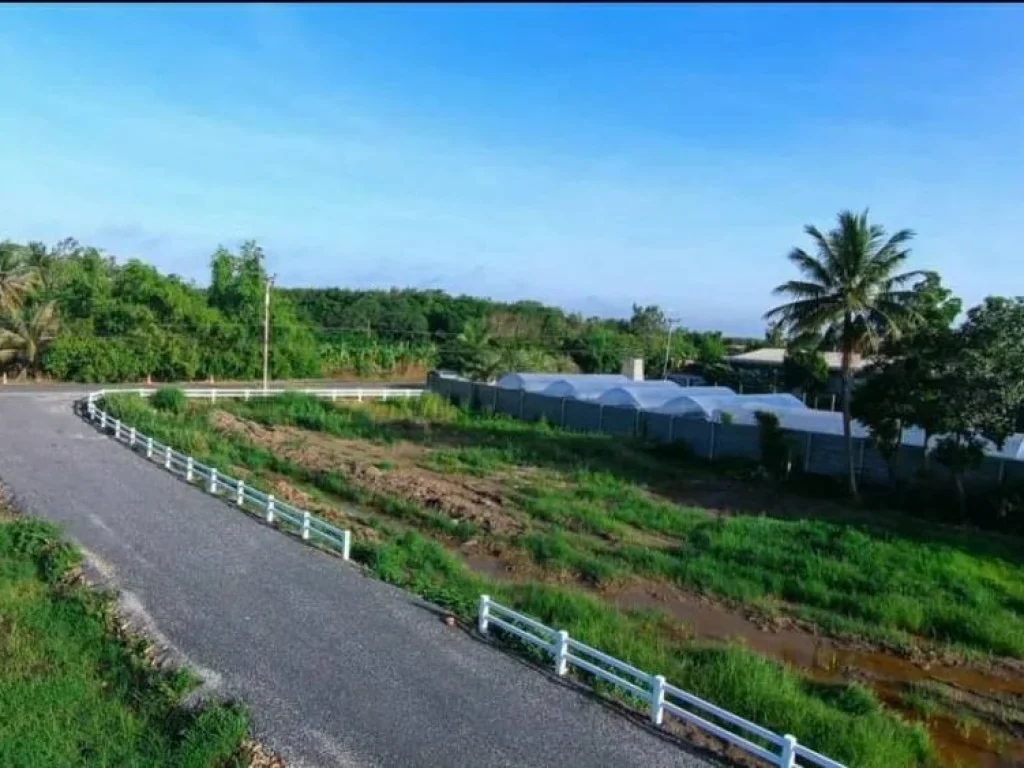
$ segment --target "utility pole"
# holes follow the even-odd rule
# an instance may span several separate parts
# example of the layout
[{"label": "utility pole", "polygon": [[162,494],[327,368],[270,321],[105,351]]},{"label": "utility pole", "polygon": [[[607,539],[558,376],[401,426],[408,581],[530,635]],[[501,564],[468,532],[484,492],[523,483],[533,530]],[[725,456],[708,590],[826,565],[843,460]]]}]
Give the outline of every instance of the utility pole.
[{"label": "utility pole", "polygon": [[675,324],[679,321],[675,318],[668,318],[668,330],[665,354],[662,377],[663,380],[667,380],[667,371],[669,362],[671,339]]},{"label": "utility pole", "polygon": [[265,284],[264,319],[263,358],[263,391],[269,390],[269,346],[270,324],[270,298],[272,285],[276,275],[271,275],[267,280]]}]

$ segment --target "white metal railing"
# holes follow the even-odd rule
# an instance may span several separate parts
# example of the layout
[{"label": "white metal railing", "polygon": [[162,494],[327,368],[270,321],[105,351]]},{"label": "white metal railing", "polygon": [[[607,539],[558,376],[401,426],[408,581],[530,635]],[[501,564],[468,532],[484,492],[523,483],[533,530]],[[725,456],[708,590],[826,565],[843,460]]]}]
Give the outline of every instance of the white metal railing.
[{"label": "white metal railing", "polygon": [[[219,388],[209,388],[203,389],[189,388],[180,390],[189,398],[216,400],[226,398],[249,400],[255,398],[272,397],[288,393],[306,394],[334,401],[344,399],[360,401],[367,400],[396,400],[418,398],[422,396],[425,390],[418,388],[401,389],[381,388],[307,388],[303,389]],[[88,395],[87,402],[92,402],[106,395],[133,394],[149,396],[158,391],[160,387],[104,389]]]},{"label": "white metal railing", "polygon": [[[661,727],[666,712],[762,759],[774,766],[793,768],[803,765],[824,768],[847,768],[842,764],[799,744],[794,736],[777,734],[668,683],[662,675],[653,675],[630,665],[570,637],[566,631],[558,631],[491,600],[489,596],[481,595],[478,609],[478,629],[484,635],[494,626],[552,655],[556,673],[560,676],[566,675],[571,667],[575,667],[609,683],[645,703],[652,723]],[[709,721],[709,717],[726,724],[725,726]]]},{"label": "white metal railing", "polygon": [[[115,439],[151,461],[159,463],[169,472],[181,476],[190,484],[199,483],[205,491],[245,511],[256,511],[269,524],[277,524],[279,528],[291,529],[304,540],[317,540],[339,552],[345,561],[350,558],[351,532],[336,527],[309,512],[282,501],[249,486],[243,481],[224,474],[217,469],[196,461],[193,457],[179,452],[113,417],[95,403],[107,394],[138,394],[146,396],[156,392],[157,388],[104,390],[92,393],[86,397],[86,416],[104,433],[111,433]],[[419,397],[423,390],[353,389],[305,390],[236,390],[183,390],[189,398],[208,398],[215,402],[217,397],[245,398],[271,396],[287,392],[298,392],[334,399],[393,399]]]}]

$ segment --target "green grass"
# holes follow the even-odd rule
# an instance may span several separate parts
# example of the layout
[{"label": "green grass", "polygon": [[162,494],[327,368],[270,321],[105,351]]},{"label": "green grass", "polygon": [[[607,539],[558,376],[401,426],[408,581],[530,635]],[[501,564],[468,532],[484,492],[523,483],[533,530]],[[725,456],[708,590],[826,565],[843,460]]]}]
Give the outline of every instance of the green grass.
[{"label": "green grass", "polygon": [[146,661],[142,641],[124,640],[113,632],[110,597],[67,582],[65,576],[80,560],[79,552],[58,540],[56,528],[37,520],[19,519],[0,524],[0,764],[19,766],[180,766],[199,767],[236,765],[241,742],[248,728],[248,713],[235,705],[209,705],[197,711],[187,711],[178,704],[195,682],[187,672],[159,673]]},{"label": "green grass", "polygon": [[[803,742],[849,764],[866,767],[932,765],[933,752],[925,730],[887,711],[869,691],[858,686],[817,684],[779,664],[737,646],[707,648],[680,636],[678,629],[664,615],[622,610],[576,588],[538,584],[509,585],[475,574],[442,543],[452,537],[452,521],[439,522],[440,514],[405,501],[362,492],[337,473],[315,472],[279,458],[235,436],[221,434],[210,428],[205,407],[194,407],[183,416],[154,410],[136,397],[114,397],[108,402],[111,413],[143,431],[218,467],[241,466],[257,473],[266,470],[282,473],[338,497],[374,506],[388,515],[374,526],[379,541],[354,540],[352,557],[367,564],[379,578],[411,590],[471,621],[482,592],[651,672],[663,673],[670,681],[777,731],[796,733]],[[709,520],[694,509],[683,524],[668,509],[644,507],[633,498],[622,510],[609,505],[622,489],[608,477],[606,469],[574,476],[583,490],[571,525],[539,526],[516,542],[548,567],[568,567],[589,581],[602,582],[639,567],[640,556],[612,556],[613,547],[588,547],[583,531],[639,524],[667,535],[693,535],[693,546],[713,544],[716,530],[699,525]],[[467,417],[430,398],[392,406],[400,421],[382,429],[370,411],[336,409],[309,398],[289,396],[260,403],[233,403],[230,409],[266,424],[288,423],[341,436],[390,441],[421,435],[427,428],[414,419],[433,418],[467,425]],[[492,451],[476,457],[455,451],[440,462],[478,467],[496,458]],[[535,519],[558,516],[561,500],[545,499],[542,493],[533,496]],[[607,444],[595,450],[564,454],[574,471],[581,470],[580,457],[619,453],[624,448]],[[501,459],[527,466],[535,449],[511,445]],[[660,471],[648,456],[632,456],[633,467],[654,474]],[[758,583],[753,576],[735,575],[736,584]],[[506,425],[486,425],[501,434]],[[412,522],[421,532],[406,528]]]},{"label": "green grass", "polygon": [[[540,425],[466,412],[433,397],[349,409],[302,395],[288,395],[268,401],[234,402],[228,408],[264,425],[287,424],[339,436],[382,441],[411,440],[432,446],[422,465],[436,471],[487,476],[505,467],[557,468],[565,483],[540,482],[517,486],[521,508],[542,525],[515,542],[546,567],[574,571],[587,581],[608,580],[629,573],[664,578],[680,586],[752,605],[784,600],[793,612],[834,634],[852,634],[883,642],[909,646],[917,636],[960,651],[1024,658],[1024,570],[1018,538],[948,529],[937,525],[852,511],[849,518],[814,519],[811,500],[807,516],[785,519],[752,514],[717,516],[699,508],[680,506],[650,493],[682,470],[678,462],[666,460],[625,441],[566,432]],[[630,529],[665,536],[669,543],[662,548],[625,544],[610,547],[584,537],[624,536]],[[435,519],[433,529],[444,533],[445,525]],[[564,532],[581,534],[570,541]],[[393,507],[397,500],[379,502]]]}]

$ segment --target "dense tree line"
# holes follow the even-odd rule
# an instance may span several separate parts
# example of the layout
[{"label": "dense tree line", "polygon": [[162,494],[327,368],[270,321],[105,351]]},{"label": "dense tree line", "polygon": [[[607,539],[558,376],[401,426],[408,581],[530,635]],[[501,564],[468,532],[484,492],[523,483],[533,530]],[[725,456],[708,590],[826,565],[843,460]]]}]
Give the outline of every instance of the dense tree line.
[{"label": "dense tree line", "polygon": [[[204,290],[173,275],[164,275],[138,259],[120,263],[98,250],[67,239],[51,249],[37,242],[24,245],[7,242],[0,244],[0,283],[4,304],[0,311],[0,363],[8,375],[46,375],[63,380],[88,381],[193,380],[199,378],[257,378],[262,371],[262,306],[265,277],[264,255],[255,243],[245,243],[236,255],[221,247],[211,258],[211,286]],[[271,361],[274,377],[319,376],[320,368],[315,336],[296,316],[288,301],[279,301],[273,311]]]},{"label": "dense tree line", "polygon": [[619,372],[626,357],[643,357],[651,376],[682,369],[688,365],[721,361],[727,351],[726,341],[720,333],[700,333],[672,327],[669,319],[658,306],[634,306],[630,319],[588,318],[534,301],[502,302],[467,296],[453,296],[438,290],[351,290],[336,288],[293,288],[280,291],[293,301],[301,317],[317,328],[325,339],[341,339],[348,345],[355,339],[372,339],[381,342],[401,342],[434,351],[430,363],[485,380],[507,370]]},{"label": "dense tree line", "polygon": [[[57,244],[0,242],[0,370],[9,376],[47,376],[63,380],[112,382],[259,378],[262,368],[263,294],[267,276],[265,255],[255,242],[244,243],[236,253],[220,247],[212,256],[209,287],[201,287],[134,259],[122,262],[96,249],[69,239]],[[627,356],[643,356],[653,376],[694,364],[714,365],[727,351],[721,334],[691,332],[672,326],[658,306],[636,306],[630,319],[587,318],[533,301],[507,302],[417,290],[359,291],[331,288],[273,290],[270,365],[273,378],[296,378],[350,374],[375,375],[425,371],[435,365],[485,379],[513,369],[617,372]]]}]

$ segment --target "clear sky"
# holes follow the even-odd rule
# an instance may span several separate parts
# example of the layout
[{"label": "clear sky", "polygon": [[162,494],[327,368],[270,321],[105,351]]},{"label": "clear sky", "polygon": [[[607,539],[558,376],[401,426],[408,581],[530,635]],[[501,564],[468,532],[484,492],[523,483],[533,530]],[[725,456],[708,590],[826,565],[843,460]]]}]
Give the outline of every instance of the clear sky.
[{"label": "clear sky", "polygon": [[535,298],[592,313],[624,313],[633,301],[663,305],[690,327],[761,333],[772,287],[792,274],[784,253],[804,241],[803,224],[830,225],[838,209],[868,207],[880,223],[918,230],[913,265],[937,269],[969,305],[990,294],[1024,294],[1024,43],[1024,7],[1011,5],[689,6],[138,6],[60,7],[0,6],[0,236],[53,241],[67,235],[205,282],[208,257],[217,244],[257,237],[284,285],[436,287],[502,298]]}]

